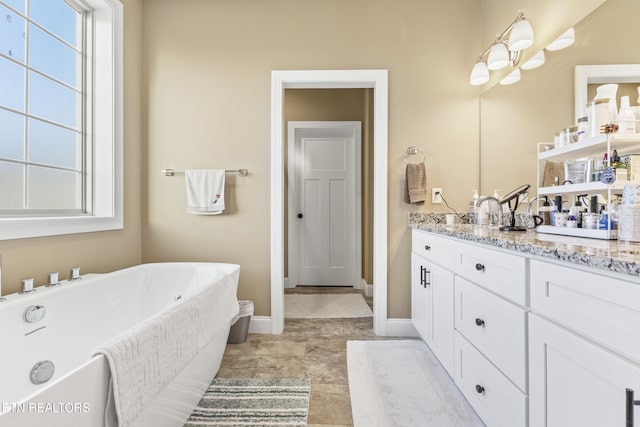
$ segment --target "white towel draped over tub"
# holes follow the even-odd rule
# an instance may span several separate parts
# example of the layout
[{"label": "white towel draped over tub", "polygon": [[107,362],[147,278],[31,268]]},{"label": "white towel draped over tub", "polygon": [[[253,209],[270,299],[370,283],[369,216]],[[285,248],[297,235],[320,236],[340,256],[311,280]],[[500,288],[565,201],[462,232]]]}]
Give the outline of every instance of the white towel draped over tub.
[{"label": "white towel draped over tub", "polygon": [[224,198],[225,176],[225,169],[220,170],[186,170],[185,175],[187,199],[188,206],[187,211],[192,214],[201,215],[214,215],[221,214],[225,208]]},{"label": "white towel draped over tub", "polygon": [[[134,421],[150,401],[205,347],[222,328],[228,328],[232,320],[240,312],[232,279],[228,275],[220,284],[206,286],[197,293],[182,300],[166,311],[150,318],[98,347],[95,354],[103,354],[108,360],[111,372],[111,382],[109,396],[112,401],[105,415],[106,427],[126,427]],[[113,408],[118,418],[114,425]]]}]

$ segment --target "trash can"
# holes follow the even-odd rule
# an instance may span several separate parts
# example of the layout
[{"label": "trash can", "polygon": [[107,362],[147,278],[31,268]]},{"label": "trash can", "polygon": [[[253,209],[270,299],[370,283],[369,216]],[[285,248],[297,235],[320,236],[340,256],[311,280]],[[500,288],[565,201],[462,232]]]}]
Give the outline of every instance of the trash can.
[{"label": "trash can", "polygon": [[237,318],[231,327],[228,339],[228,344],[239,344],[245,342],[247,339],[251,316],[253,316],[254,308],[253,302],[249,300],[239,300],[239,313]]}]

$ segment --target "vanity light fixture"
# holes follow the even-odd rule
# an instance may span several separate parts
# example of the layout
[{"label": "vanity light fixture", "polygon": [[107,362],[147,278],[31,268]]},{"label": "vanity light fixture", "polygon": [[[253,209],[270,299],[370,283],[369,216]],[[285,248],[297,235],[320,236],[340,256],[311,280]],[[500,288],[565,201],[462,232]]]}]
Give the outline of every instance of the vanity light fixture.
[{"label": "vanity light fixture", "polygon": [[545,60],[544,50],[542,50],[522,64],[520,68],[524,70],[531,70],[539,67],[544,64]]},{"label": "vanity light fixture", "polygon": [[520,60],[521,51],[529,47],[533,44],[533,30],[529,21],[525,18],[522,10],[520,10],[515,20],[500,34],[496,36],[495,42],[478,57],[477,61],[472,70],[470,81],[470,85],[481,85],[489,82],[489,70],[500,70],[510,65],[517,66]]},{"label": "vanity light fixture", "polygon": [[571,45],[575,42],[575,33],[573,28],[572,27],[552,42],[546,47],[546,50],[551,51],[555,51],[563,49]]},{"label": "vanity light fixture", "polygon": [[521,80],[521,73],[519,68],[517,68],[514,70],[502,79],[500,80],[500,84],[503,85],[508,85],[513,84]]}]

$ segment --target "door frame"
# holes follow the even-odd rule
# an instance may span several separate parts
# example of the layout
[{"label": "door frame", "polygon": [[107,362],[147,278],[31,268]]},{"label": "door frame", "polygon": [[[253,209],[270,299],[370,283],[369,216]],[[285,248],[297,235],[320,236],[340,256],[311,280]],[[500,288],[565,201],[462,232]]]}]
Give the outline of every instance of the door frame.
[{"label": "door frame", "polygon": [[288,155],[287,159],[288,175],[288,222],[287,226],[288,230],[288,278],[291,283],[299,283],[299,272],[298,268],[300,260],[297,241],[298,235],[292,232],[292,227],[298,206],[294,204],[296,194],[295,189],[296,185],[295,174],[295,134],[297,130],[306,129],[343,129],[353,131],[354,139],[354,164],[350,166],[355,168],[355,218],[355,270],[352,279],[354,288],[359,290],[362,277],[362,191],[361,168],[362,122],[358,121],[289,121],[288,126]]},{"label": "door frame", "polygon": [[373,218],[373,289],[374,298],[373,318],[374,334],[383,336],[387,335],[387,172],[388,146],[388,70],[276,70],[271,72],[271,172],[270,243],[271,305],[271,332],[275,334],[282,333],[284,328],[284,137],[284,89],[289,88],[324,88],[328,89],[343,88],[373,88],[374,110],[374,173],[373,196],[374,213]]}]

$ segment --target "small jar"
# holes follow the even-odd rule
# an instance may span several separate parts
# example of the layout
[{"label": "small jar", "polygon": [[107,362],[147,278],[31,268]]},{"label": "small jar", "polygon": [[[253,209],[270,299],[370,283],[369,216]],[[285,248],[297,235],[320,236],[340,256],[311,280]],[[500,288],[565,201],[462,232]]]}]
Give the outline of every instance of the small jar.
[{"label": "small jar", "polygon": [[588,116],[584,116],[577,119],[577,125],[578,131],[577,129],[578,137],[578,142],[581,142],[586,140],[588,136],[589,130]]}]

